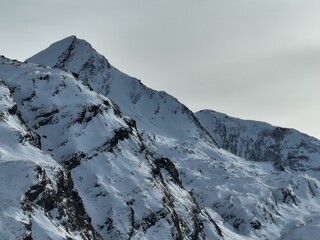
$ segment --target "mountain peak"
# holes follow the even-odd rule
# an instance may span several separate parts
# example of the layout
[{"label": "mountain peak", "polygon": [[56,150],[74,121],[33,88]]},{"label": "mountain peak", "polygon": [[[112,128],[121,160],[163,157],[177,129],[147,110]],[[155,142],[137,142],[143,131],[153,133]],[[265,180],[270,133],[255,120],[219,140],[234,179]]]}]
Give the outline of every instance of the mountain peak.
[{"label": "mountain peak", "polygon": [[40,63],[40,58],[41,60],[41,64],[47,65],[51,67],[55,65],[56,61],[62,53],[66,51],[71,44],[77,39],[76,36],[73,35],[56,42],[52,44],[47,48],[38,53],[32,57],[27,59],[26,62]]},{"label": "mountain peak", "polygon": [[[70,36],[65,38],[52,44],[47,48],[28,59],[27,58],[26,62],[37,63],[52,67],[57,68],[68,70],[72,72],[78,72],[81,68],[90,58],[95,57],[101,58],[102,56],[98,53],[96,51],[88,42],[82,39],[77,38],[74,34]],[[68,65],[68,67],[65,66]]]}]

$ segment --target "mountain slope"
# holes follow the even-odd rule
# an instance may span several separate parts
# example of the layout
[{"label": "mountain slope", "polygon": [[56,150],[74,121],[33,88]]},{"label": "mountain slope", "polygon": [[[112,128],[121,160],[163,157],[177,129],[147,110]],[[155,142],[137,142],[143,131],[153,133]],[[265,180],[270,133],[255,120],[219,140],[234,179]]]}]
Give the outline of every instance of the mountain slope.
[{"label": "mountain slope", "polygon": [[[42,239],[46,238],[61,239],[100,239],[98,234],[95,232],[90,223],[90,219],[85,215],[82,203],[76,196],[76,191],[70,196],[73,184],[68,174],[58,163],[47,154],[39,149],[40,143],[40,139],[38,135],[25,125],[25,122],[17,108],[16,103],[12,97],[8,88],[3,81],[0,81],[0,167],[0,226],[0,239]],[[1,59],[1,64],[3,64],[3,59]]]},{"label": "mountain slope", "polygon": [[293,129],[275,127],[269,124],[262,122],[243,120],[230,117],[224,114],[208,110],[202,110],[195,114],[199,121],[216,140],[221,147],[243,158],[254,161],[267,161],[272,162],[280,168],[283,166],[288,166],[293,169],[298,170],[311,170],[320,171],[320,141],[316,139]]},{"label": "mountain slope", "polygon": [[[60,206],[52,207],[58,201],[74,203],[72,199],[76,199],[79,204],[74,204],[75,208],[65,207],[70,210],[69,214],[76,221],[82,222],[88,220],[90,226],[82,225],[73,227],[80,232],[79,239],[156,239],[160,237],[164,239],[175,239],[179,238],[188,239],[218,239],[221,234],[221,230],[214,220],[206,211],[198,205],[193,197],[181,183],[178,172],[170,159],[147,150],[137,130],[135,121],[125,116],[120,109],[105,97],[91,90],[79,81],[70,73],[37,65],[17,62],[2,58],[0,65],[0,77],[9,89],[19,111],[25,123],[39,138],[38,148],[50,155],[55,160],[55,164],[63,171],[64,182],[59,174],[56,178],[57,184],[63,182],[60,196],[52,198],[56,201],[49,200],[55,193],[49,192],[40,204],[49,215],[56,216],[55,221],[59,222],[59,216]],[[29,234],[34,238],[39,237],[36,230],[32,229]],[[77,209],[81,210],[82,216],[77,216]],[[38,188],[43,188],[45,184],[41,183]]]}]

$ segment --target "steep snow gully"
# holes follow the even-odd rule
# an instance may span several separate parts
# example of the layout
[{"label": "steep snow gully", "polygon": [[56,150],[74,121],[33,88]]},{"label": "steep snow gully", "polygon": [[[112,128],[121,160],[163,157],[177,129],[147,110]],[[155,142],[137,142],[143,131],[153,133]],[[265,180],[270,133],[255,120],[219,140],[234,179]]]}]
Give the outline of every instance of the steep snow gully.
[{"label": "steep snow gully", "polygon": [[295,130],[275,127],[263,122],[240,120],[208,109],[194,113],[176,99],[166,93],[153,90],[142,84],[140,80],[130,77],[114,67],[86,41],[71,36],[57,42],[23,62],[0,57],[0,239],[231,239],[315,239],[320,230],[320,180],[320,141]]}]

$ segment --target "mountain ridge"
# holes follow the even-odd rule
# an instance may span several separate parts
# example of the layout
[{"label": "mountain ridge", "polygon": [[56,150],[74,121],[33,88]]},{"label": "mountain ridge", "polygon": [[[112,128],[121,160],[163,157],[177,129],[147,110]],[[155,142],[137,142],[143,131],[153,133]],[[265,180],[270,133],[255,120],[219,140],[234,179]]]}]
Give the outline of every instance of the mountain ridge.
[{"label": "mountain ridge", "polygon": [[204,110],[194,113],[201,123],[216,140],[221,147],[239,156],[249,160],[258,161],[270,161],[276,164],[280,167],[289,165],[293,169],[307,170],[311,168],[318,170],[320,169],[319,161],[320,157],[318,150],[320,144],[320,140],[302,133],[294,129],[278,127],[273,126],[267,123],[256,121],[234,118],[227,115],[210,110]]}]

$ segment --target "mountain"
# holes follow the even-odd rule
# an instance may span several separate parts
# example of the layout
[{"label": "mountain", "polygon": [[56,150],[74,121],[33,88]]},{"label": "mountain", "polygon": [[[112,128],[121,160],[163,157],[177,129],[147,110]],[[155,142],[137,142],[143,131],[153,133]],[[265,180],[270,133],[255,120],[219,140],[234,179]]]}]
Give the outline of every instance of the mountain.
[{"label": "mountain", "polygon": [[223,148],[239,156],[252,161],[267,161],[272,162],[278,167],[288,166],[292,169],[305,171],[310,170],[315,170],[316,172],[320,170],[320,141],[303,133],[298,132],[297,130],[279,127],[275,127],[269,124],[262,122],[237,119],[224,114],[209,110],[203,110],[196,113],[195,114],[199,121],[218,143]]},{"label": "mountain", "polygon": [[0,239],[43,239],[47,238],[54,239],[99,239],[98,235],[93,228],[90,222],[90,218],[85,213],[83,203],[79,196],[72,180],[69,172],[60,165],[48,154],[41,150],[41,137],[35,132],[27,126],[22,114],[18,109],[16,101],[12,98],[10,89],[5,83],[8,78],[14,76],[7,72],[6,66],[11,65],[14,69],[15,74],[19,74],[15,65],[21,64],[1,57],[0,62],[1,66],[0,97],[0,131],[1,135],[0,144],[0,226]]},{"label": "mountain", "polygon": [[[222,136],[215,129],[220,124],[210,115],[195,114],[171,95],[145,87],[140,81],[121,72],[112,66],[107,59],[95,51],[88,42],[71,36],[56,43],[22,63],[2,57],[0,61],[0,101],[1,119],[0,132],[4,132],[0,149],[0,163],[3,168],[0,202],[0,224],[7,227],[0,229],[0,238],[9,239],[221,239],[298,239],[314,239],[320,224],[320,207],[318,155],[320,151],[317,140],[289,129],[290,134],[279,134],[277,128],[264,124],[256,128],[254,122],[249,122],[245,131],[241,128],[237,131],[251,139],[246,151],[235,152],[224,145],[224,139],[229,138],[229,130]],[[296,150],[296,143],[303,140],[312,146],[303,148],[306,158],[287,159],[285,153]],[[278,149],[278,158],[266,158],[265,152]],[[240,154],[252,149],[259,153],[250,158]],[[226,129],[240,128],[230,121],[224,123]],[[239,147],[244,140],[237,137],[235,141]],[[262,131],[255,136],[252,131]],[[267,136],[264,129],[270,132]]]},{"label": "mountain", "polygon": [[[1,62],[0,77],[10,92],[16,108],[24,122],[38,138],[38,150],[55,159],[55,164],[61,168],[68,177],[67,186],[63,189],[59,189],[61,201],[71,201],[74,195],[78,203],[72,203],[76,207],[81,206],[81,216],[77,216],[76,208],[71,214],[65,216],[60,214],[63,209],[53,207],[57,202],[50,200],[52,193],[48,193],[44,200],[39,199],[43,189],[37,186],[35,190],[40,192],[33,193],[33,187],[24,188],[24,195],[30,196],[32,201],[40,202],[43,209],[53,225],[60,221],[77,220],[85,217],[89,224],[89,228],[82,227],[79,239],[117,239],[121,238],[146,239],[154,238],[159,233],[164,239],[175,238],[204,238],[204,229],[213,236],[219,236],[220,229],[206,211],[200,208],[190,194],[182,185],[178,177],[178,173],[171,161],[164,157],[157,157],[146,149],[137,131],[135,121],[127,117],[108,99],[84,86],[69,73],[59,70],[32,64],[27,64],[16,62],[3,58]],[[28,230],[33,239],[38,239],[38,228],[43,232],[52,230],[43,225],[35,229],[33,224]],[[66,232],[70,232],[70,228],[67,224],[62,230]],[[30,206],[28,212],[35,212],[34,207]],[[46,182],[42,183],[41,187],[46,187]],[[53,180],[58,182],[61,177]]]},{"label": "mountain", "polygon": [[173,97],[163,92],[159,92],[151,89],[142,84],[139,80],[131,77],[123,73],[111,65],[105,57],[95,51],[89,43],[74,36],[71,36],[53,44],[46,49],[26,60],[26,62],[31,62],[65,70],[72,72],[83,84],[87,85],[95,91],[109,98],[117,104],[124,113],[137,121],[138,127],[154,134],[171,139],[187,140],[193,138],[202,139],[208,143],[215,144],[210,135],[205,131],[191,111],[184,105],[179,102]]}]

